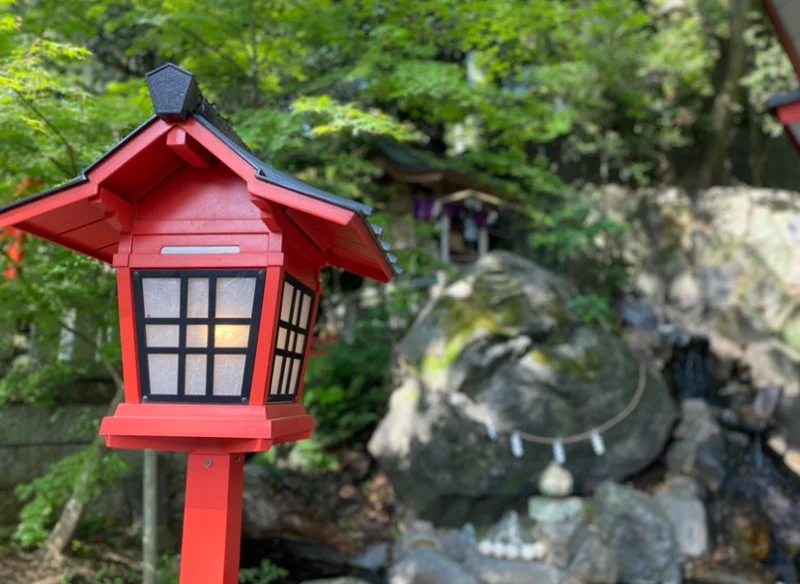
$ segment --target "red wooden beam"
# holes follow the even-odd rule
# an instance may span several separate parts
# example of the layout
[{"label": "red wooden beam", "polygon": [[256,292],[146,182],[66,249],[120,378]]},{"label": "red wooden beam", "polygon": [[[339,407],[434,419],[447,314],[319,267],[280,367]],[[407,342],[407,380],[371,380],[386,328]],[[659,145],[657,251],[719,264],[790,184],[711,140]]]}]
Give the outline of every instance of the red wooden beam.
[{"label": "red wooden beam", "polygon": [[197,168],[205,168],[209,166],[211,159],[211,154],[196,140],[187,134],[185,130],[175,126],[167,135],[167,145],[177,154],[190,165]]},{"label": "red wooden beam", "polygon": [[105,219],[119,232],[131,230],[135,216],[135,211],[132,205],[105,188],[100,187],[97,194],[88,199],[89,203],[103,210],[105,214]]}]

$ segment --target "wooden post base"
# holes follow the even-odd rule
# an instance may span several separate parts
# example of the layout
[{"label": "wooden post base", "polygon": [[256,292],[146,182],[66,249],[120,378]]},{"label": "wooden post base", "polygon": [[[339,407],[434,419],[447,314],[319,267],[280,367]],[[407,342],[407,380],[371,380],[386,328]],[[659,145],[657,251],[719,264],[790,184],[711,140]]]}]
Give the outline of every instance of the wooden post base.
[{"label": "wooden post base", "polygon": [[215,454],[189,453],[180,579],[180,584],[238,584],[240,558],[244,467],[244,454]]}]

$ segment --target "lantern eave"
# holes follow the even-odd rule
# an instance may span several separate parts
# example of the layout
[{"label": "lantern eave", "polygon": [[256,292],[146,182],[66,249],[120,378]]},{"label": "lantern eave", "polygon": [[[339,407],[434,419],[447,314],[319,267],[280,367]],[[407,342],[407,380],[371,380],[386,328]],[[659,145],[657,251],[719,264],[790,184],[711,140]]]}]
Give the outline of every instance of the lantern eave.
[{"label": "lantern eave", "polygon": [[[246,182],[257,206],[276,207],[305,233],[319,250],[322,262],[378,281],[387,282],[401,273],[387,243],[380,239],[381,229],[368,221],[374,211],[370,206],[325,192],[277,170],[254,155],[226,120],[219,115],[198,90],[191,74],[172,65],[166,65],[153,72],[157,75],[174,74],[186,91],[177,101],[169,95],[170,84],[149,83],[156,114],[70,182],[0,207],[0,227],[12,226],[66,248],[111,264],[122,232],[131,228],[117,218],[121,208],[128,219],[133,218],[137,201],[183,165],[204,166],[214,159],[226,166]],[[95,200],[101,191],[113,204]],[[176,132],[183,137],[184,143],[175,145]]]},{"label": "lantern eave", "polygon": [[770,18],[778,34],[778,36],[791,62],[796,73],[800,78],[800,28],[797,23],[798,12],[796,3],[792,1],[787,2],[778,0],[763,0],[766,11]]},{"label": "lantern eave", "polygon": [[800,103],[800,88],[791,92],[774,95],[767,100],[766,105],[768,110],[775,114],[780,108]]},{"label": "lantern eave", "polygon": [[110,447],[155,449],[177,451],[195,451],[204,444],[218,451],[239,452],[268,450],[272,445],[309,438],[314,428],[314,420],[301,403],[275,404],[266,406],[126,403],[118,406],[113,416],[104,418],[99,431]]}]

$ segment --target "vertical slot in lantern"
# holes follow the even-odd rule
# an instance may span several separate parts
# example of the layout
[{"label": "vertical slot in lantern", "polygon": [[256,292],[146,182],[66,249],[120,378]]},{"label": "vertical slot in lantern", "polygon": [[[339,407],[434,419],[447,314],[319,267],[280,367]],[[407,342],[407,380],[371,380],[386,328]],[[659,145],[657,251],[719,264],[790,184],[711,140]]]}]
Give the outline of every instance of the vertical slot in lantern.
[{"label": "vertical slot in lantern", "polygon": [[316,296],[313,290],[287,274],[284,278],[281,301],[279,307],[279,318],[271,381],[269,385],[269,402],[294,402],[298,396],[308,346]]}]

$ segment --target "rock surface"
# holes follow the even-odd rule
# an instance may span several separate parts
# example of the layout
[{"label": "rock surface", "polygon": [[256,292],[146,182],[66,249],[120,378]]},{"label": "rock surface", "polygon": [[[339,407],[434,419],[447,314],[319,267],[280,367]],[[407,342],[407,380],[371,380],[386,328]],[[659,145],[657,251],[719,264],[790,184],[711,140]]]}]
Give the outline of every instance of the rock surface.
[{"label": "rock surface", "polygon": [[390,569],[388,584],[479,584],[478,580],[457,563],[430,547],[421,547],[412,550]]},{"label": "rock surface", "polygon": [[577,521],[582,521],[585,510],[585,505],[583,499],[576,497],[572,497],[564,499],[557,499],[546,497],[536,496],[530,498],[528,502],[528,516],[536,522],[551,523],[557,523]]},{"label": "rock surface", "polygon": [[275,489],[266,470],[259,466],[250,464],[245,466],[243,502],[243,536],[255,540],[276,537],[329,547],[343,554],[352,555],[355,551],[355,546],[348,536],[339,529],[335,524],[312,509],[308,509],[308,504],[290,491]]},{"label": "rock surface", "polygon": [[543,563],[516,561],[484,557],[475,554],[468,557],[464,565],[467,570],[476,577],[481,584],[528,584],[532,583],[543,584],[559,584],[563,576],[562,572],[553,566]]},{"label": "rock surface", "polygon": [[567,569],[566,576],[562,584],[616,584],[619,580],[619,567],[616,553],[610,547],[603,543],[598,534],[583,526],[574,533],[569,545],[569,554],[572,558],[571,563]]},{"label": "rock surface", "polygon": [[370,584],[367,582],[359,578],[349,577],[340,577],[342,578],[322,579],[317,579],[303,582],[302,584]]},{"label": "rock surface", "polygon": [[[513,430],[554,437],[584,432],[611,419],[631,402],[639,382],[640,362],[619,338],[602,328],[584,323],[570,313],[569,302],[577,293],[569,282],[527,260],[508,253],[492,253],[481,260],[469,276],[451,286],[429,306],[398,347],[393,368],[394,388],[388,412],[369,442],[369,451],[376,457],[397,490],[420,516],[445,525],[461,525],[465,522],[485,523],[496,520],[508,506],[535,492],[537,478],[553,458],[551,448],[523,442],[523,454],[517,458],[508,443]],[[589,442],[566,446],[566,468],[573,474],[576,491],[585,492],[606,479],[621,480],[647,466],[661,451],[676,417],[676,408],[662,377],[645,369],[643,398],[633,413],[603,435],[607,450],[602,458],[595,455]],[[494,442],[487,434],[487,423],[498,435]]]},{"label": "rock surface", "polygon": [[646,495],[633,489],[605,481],[598,488],[593,501],[594,521],[603,543],[614,551],[618,562],[620,581],[632,583],[642,583],[657,582],[667,584],[682,582],[682,566],[679,547],[670,521],[658,503]]},{"label": "rock surface", "polygon": [[678,188],[633,190],[612,186],[586,193],[600,214],[624,221],[631,227],[625,237],[626,257],[632,262],[637,300],[628,304],[622,314],[630,325],[649,330],[653,328],[653,315],[642,301],[648,301],[658,320],[666,320],[703,335],[710,340],[713,352],[741,360],[750,368],[756,388],[779,384],[786,391],[778,411],[778,436],[787,446],[778,452],[795,472],[800,472],[800,427],[796,422],[800,407],[800,200],[794,192],[743,187],[721,187],[689,193]]},{"label": "rock surface", "polygon": [[685,559],[703,557],[709,550],[709,534],[706,510],[701,500],[695,497],[686,495],[685,493],[665,492],[657,495],[654,499],[661,508],[673,526],[675,536],[681,555]]},{"label": "rock surface", "polygon": [[668,449],[666,455],[666,465],[671,472],[695,477],[702,481],[705,487],[716,490],[726,475],[726,469],[722,459],[725,449],[725,441],[719,424],[708,402],[697,398],[684,400],[681,405],[682,414],[681,419],[674,432],[675,439]]}]

